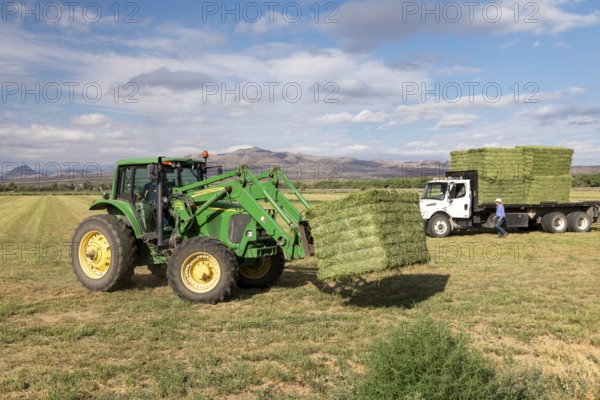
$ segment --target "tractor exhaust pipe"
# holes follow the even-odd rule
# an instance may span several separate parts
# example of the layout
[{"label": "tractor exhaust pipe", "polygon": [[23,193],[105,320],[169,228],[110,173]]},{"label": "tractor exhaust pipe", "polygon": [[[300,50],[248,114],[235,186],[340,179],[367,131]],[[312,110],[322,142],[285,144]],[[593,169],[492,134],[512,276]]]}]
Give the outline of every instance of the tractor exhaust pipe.
[{"label": "tractor exhaust pipe", "polygon": [[156,200],[156,214],[157,222],[156,226],[157,234],[157,246],[162,246],[164,241],[163,234],[163,220],[164,216],[163,203],[163,176],[162,159],[159,157],[157,176]]}]

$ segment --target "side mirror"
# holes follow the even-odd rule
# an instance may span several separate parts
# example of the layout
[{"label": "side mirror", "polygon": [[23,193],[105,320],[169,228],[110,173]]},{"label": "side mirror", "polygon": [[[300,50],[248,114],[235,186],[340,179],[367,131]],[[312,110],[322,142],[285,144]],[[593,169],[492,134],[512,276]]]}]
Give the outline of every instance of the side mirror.
[{"label": "side mirror", "polygon": [[158,177],[158,165],[156,164],[148,164],[147,167],[148,178],[152,180],[156,180]]}]

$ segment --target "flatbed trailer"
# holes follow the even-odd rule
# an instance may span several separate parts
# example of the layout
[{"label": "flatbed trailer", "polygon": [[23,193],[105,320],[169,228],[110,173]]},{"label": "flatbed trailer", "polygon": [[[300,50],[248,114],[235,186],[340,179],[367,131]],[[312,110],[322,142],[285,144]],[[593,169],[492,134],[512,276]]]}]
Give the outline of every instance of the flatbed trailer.
[{"label": "flatbed trailer", "polygon": [[[478,176],[477,171],[448,171],[445,179],[432,180],[426,184],[420,204],[422,216],[429,235],[433,237],[445,237],[455,230],[486,228],[495,228],[496,204],[478,204]],[[572,202],[565,203],[545,202],[538,204],[504,204],[505,212],[505,227],[510,228],[518,228],[524,230],[542,230],[549,233],[578,232],[588,232],[591,228],[592,224],[598,221],[598,214],[600,206],[600,200],[594,201]]]}]

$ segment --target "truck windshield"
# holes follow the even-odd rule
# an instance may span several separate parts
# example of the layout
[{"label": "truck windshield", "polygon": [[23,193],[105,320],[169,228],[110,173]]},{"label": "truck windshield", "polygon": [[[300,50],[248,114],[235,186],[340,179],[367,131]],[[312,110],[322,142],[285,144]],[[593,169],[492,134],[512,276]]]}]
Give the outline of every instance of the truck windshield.
[{"label": "truck windshield", "polygon": [[431,182],[427,183],[424,189],[422,197],[424,199],[428,199],[443,200],[446,194],[447,187],[447,183],[439,182]]}]

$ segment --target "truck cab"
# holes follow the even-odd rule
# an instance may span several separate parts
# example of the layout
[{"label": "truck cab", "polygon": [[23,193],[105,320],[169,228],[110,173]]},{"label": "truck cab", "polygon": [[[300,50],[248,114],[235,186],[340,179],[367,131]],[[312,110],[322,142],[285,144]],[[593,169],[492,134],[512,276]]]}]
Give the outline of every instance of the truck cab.
[{"label": "truck cab", "polygon": [[430,236],[439,237],[444,237],[448,235],[455,225],[459,225],[458,221],[467,220],[471,217],[473,204],[473,192],[470,179],[464,179],[461,176],[455,177],[450,176],[445,179],[438,179],[430,181],[425,185],[420,202],[420,210]]}]

